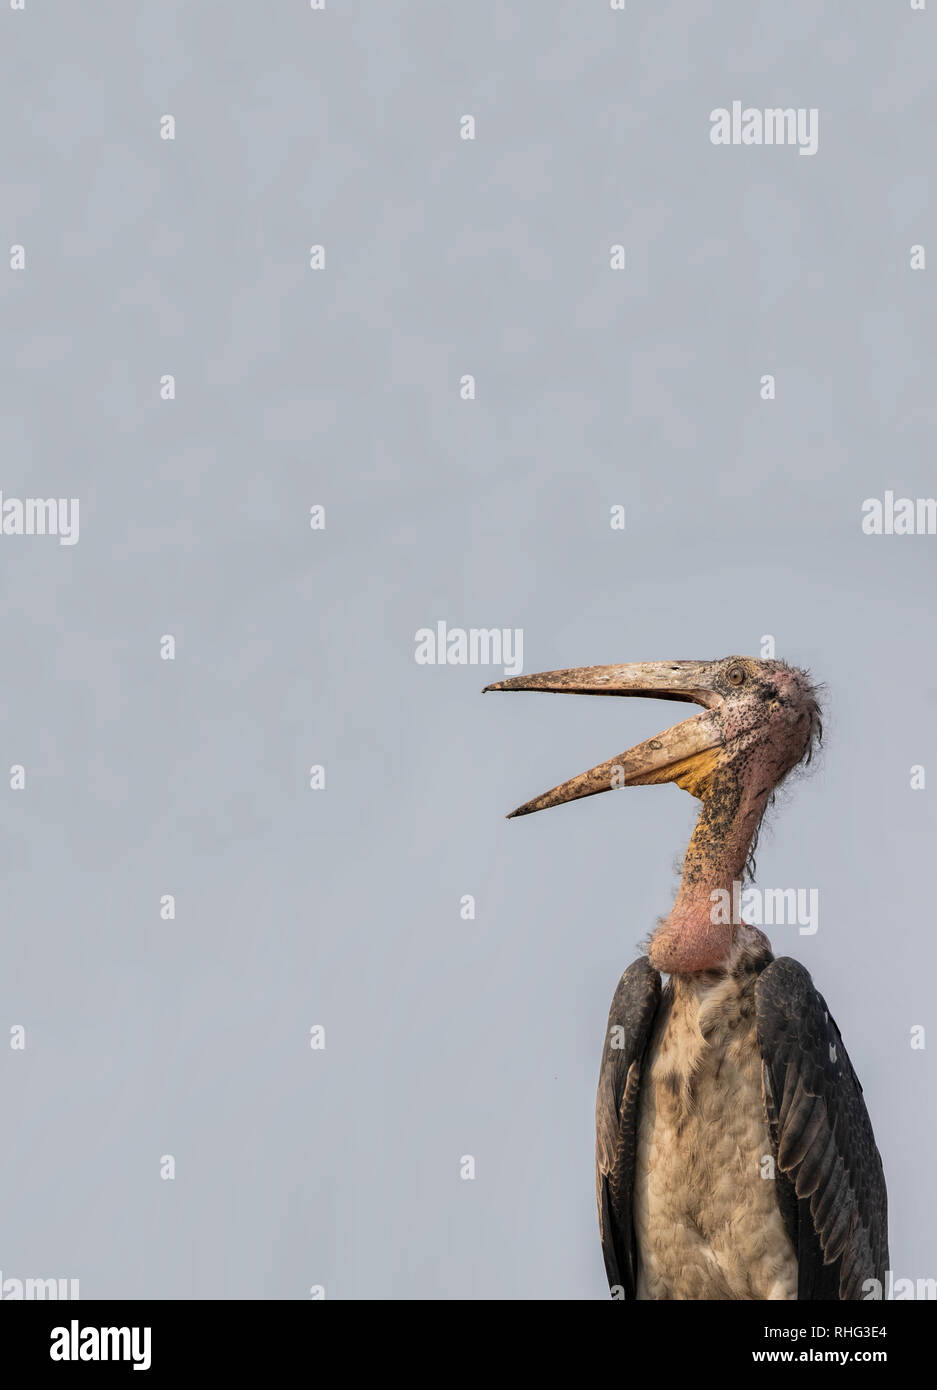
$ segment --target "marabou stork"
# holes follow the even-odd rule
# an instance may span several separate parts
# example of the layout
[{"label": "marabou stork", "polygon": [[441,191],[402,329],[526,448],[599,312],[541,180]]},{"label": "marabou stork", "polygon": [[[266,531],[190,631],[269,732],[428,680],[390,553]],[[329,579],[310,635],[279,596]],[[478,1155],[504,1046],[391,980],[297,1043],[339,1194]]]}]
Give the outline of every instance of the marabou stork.
[{"label": "marabou stork", "polygon": [[859,1300],[884,1287],[888,1262],[885,1181],[862,1091],[832,1016],[804,966],[789,957],[774,958],[763,932],[713,909],[749,869],[758,829],[773,791],[795,765],[807,760],[821,729],[815,692],[806,674],[781,662],[734,657],[712,662],[682,661],[582,668],[511,678],[485,688],[663,698],[700,704],[704,711],[512,811],[516,817],[621,786],[675,782],[703,804],[688,848],[675,905],[651,934],[646,953],[623,972],[611,1005],[596,1102],[596,1186],[600,1233],[609,1285],[615,1297],[644,1300]]}]

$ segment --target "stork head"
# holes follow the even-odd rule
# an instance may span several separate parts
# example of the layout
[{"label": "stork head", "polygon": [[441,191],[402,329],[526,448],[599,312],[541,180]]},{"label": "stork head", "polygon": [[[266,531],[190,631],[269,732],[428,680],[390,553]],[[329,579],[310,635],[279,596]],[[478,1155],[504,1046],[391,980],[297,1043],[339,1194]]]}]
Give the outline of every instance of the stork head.
[{"label": "stork head", "polygon": [[484,687],[488,691],[537,691],[612,696],[640,696],[696,703],[704,711],[516,808],[511,818],[619,787],[673,782],[705,802],[719,803],[728,793],[735,805],[742,794],[752,803],[767,797],[793,766],[808,758],[821,729],[816,694],[806,673],[781,662],[735,656],[716,661],[678,661],[578,668],[512,678]]}]

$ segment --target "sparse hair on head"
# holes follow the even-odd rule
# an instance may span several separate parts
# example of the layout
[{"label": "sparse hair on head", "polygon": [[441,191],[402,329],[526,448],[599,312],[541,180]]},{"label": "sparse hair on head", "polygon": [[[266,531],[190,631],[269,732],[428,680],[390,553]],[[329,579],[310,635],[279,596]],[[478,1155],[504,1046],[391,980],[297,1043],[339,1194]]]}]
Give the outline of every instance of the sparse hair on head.
[{"label": "sparse hair on head", "polygon": [[809,710],[811,722],[810,730],[804,751],[797,763],[793,765],[772,791],[766,803],[752,837],[743,872],[743,882],[754,883],[756,872],[756,851],[767,812],[775,805],[778,792],[793,774],[803,775],[812,762],[821,744],[823,735],[822,700],[826,689],[825,685],[811,680],[809,671],[805,668],[789,667],[804,679],[807,686],[810,702]]}]

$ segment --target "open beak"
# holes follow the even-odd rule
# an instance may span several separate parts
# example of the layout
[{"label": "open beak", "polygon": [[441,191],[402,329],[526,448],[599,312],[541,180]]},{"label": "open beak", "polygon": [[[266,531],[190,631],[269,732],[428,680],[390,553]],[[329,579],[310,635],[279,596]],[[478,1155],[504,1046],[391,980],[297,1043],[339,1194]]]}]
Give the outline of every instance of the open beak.
[{"label": "open beak", "polygon": [[723,743],[721,708],[723,701],[711,682],[715,663],[692,661],[678,661],[578,668],[516,677],[486,686],[485,691],[513,691],[524,690],[610,696],[643,696],[695,703],[704,706],[704,712],[685,721],[537,797],[514,810],[508,818],[524,815],[566,802],[624,786],[674,782],[695,796],[702,797],[720,760]]}]

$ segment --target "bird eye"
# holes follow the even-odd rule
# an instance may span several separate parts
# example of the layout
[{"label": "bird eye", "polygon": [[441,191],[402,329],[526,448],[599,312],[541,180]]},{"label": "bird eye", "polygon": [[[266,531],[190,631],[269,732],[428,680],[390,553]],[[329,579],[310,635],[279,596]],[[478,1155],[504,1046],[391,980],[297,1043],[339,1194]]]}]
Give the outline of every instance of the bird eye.
[{"label": "bird eye", "polygon": [[730,668],[726,674],[728,682],[735,687],[739,687],[745,682],[746,674],[744,667],[737,665]]}]

